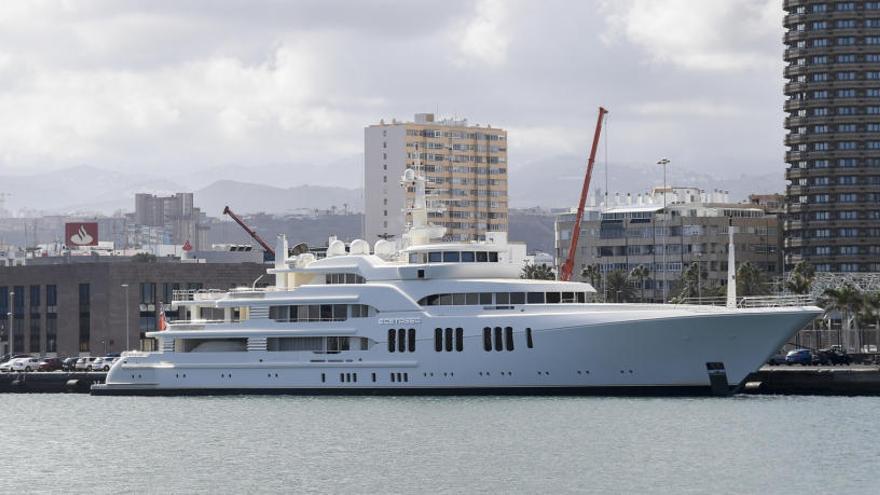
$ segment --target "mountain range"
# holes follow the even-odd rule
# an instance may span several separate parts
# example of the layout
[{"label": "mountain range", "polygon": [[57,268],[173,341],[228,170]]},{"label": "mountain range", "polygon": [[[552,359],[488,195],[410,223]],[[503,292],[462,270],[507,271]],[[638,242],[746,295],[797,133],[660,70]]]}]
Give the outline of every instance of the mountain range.
[{"label": "mountain range", "polygon": [[[358,160],[345,160],[338,163],[315,166],[295,164],[252,167],[228,166],[185,172],[170,178],[144,169],[135,173],[111,170],[85,165],[27,175],[0,175],[0,192],[11,193],[6,199],[6,209],[23,216],[52,215],[105,215],[134,209],[134,193],[143,192],[164,195],[185,191],[195,192],[195,204],[210,216],[219,216],[225,204],[241,214],[261,212],[282,214],[321,210],[362,212],[363,193],[361,188],[332,185],[335,177],[343,184],[360,183]],[[563,155],[511,166],[509,172],[510,207],[566,208],[576,204],[583,180],[584,164],[580,157]],[[677,167],[672,164],[668,169],[667,185],[694,186],[709,191],[720,189],[729,191],[731,200],[745,200],[750,193],[784,192],[784,176],[781,170],[759,175],[730,174],[726,177]],[[662,183],[662,171],[657,165],[609,164],[607,174],[607,190],[611,193],[642,193]],[[592,178],[591,190],[594,194],[606,189],[605,166],[597,163]]]}]

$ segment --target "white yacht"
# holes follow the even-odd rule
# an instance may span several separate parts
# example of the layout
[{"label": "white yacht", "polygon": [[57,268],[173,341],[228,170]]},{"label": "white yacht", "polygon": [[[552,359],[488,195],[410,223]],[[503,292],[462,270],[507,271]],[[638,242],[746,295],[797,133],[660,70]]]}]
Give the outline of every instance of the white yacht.
[{"label": "white yacht", "polygon": [[[433,243],[444,231],[428,222],[424,179],[408,169],[400,182],[414,191],[410,224],[399,245],[383,239],[372,246],[358,239],[347,248],[340,240],[330,242],[325,259],[318,259],[306,250],[295,250],[292,256],[279,255],[273,269],[275,286],[263,289],[181,293],[173,305],[190,318],[171,322],[167,330],[148,334],[159,341],[157,352],[127,352],[111,367],[104,384],[93,385],[92,394],[157,395],[267,393],[316,394],[730,394],[779,347],[822,311],[814,306],[783,306],[778,299],[764,299],[763,304],[737,305],[729,293],[727,307],[687,305],[590,303],[593,287],[585,283],[520,279],[523,253],[507,242],[505,234],[489,235],[484,243]],[[288,253],[286,238],[279,237],[277,253]]]}]

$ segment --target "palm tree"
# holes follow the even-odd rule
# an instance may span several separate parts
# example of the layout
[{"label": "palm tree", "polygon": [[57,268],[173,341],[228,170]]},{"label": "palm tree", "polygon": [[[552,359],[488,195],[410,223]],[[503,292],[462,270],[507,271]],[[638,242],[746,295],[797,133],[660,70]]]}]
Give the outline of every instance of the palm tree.
[{"label": "palm tree", "polygon": [[625,271],[619,270],[609,272],[606,277],[607,292],[614,301],[619,303],[631,301],[634,297],[633,288]]},{"label": "palm tree", "polygon": [[768,291],[765,275],[758,267],[749,262],[744,262],[738,268],[736,272],[737,294],[743,296],[766,295]]},{"label": "palm tree", "polygon": [[647,267],[640,264],[632,269],[630,273],[630,277],[636,280],[640,288],[640,301],[644,302],[645,285],[645,281],[650,273]]},{"label": "palm tree", "polygon": [[556,276],[552,268],[545,264],[539,264],[529,263],[524,266],[520,277],[524,279],[547,280],[555,280]]},{"label": "palm tree", "polygon": [[864,303],[863,297],[855,287],[849,284],[846,284],[838,288],[830,288],[825,290],[819,304],[827,311],[837,311],[841,313],[841,329],[846,332],[847,340],[851,329],[850,317],[858,313]]},{"label": "palm tree", "polygon": [[815,270],[813,266],[803,261],[801,261],[795,265],[791,273],[791,276],[789,280],[785,282],[785,287],[795,293],[801,295],[810,293],[815,276]]},{"label": "palm tree", "polygon": [[600,287],[602,278],[602,275],[598,264],[587,265],[582,271],[581,274],[581,278],[588,281],[597,291],[600,291]]}]

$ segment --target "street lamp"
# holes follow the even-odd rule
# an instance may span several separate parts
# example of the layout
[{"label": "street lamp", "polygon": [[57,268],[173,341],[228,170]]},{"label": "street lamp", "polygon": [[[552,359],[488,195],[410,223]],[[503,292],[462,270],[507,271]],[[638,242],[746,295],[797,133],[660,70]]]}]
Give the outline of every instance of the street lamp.
[{"label": "street lamp", "polygon": [[125,340],[125,349],[126,351],[130,350],[130,331],[129,302],[129,293],[128,289],[129,285],[127,283],[123,283],[120,287],[124,289],[125,299],[125,327],[126,331]]},{"label": "street lamp", "polygon": [[702,253],[696,253],[698,272],[697,282],[698,288],[698,304],[702,305],[701,286],[702,270],[701,266],[702,258]]},{"label": "street lamp", "polygon": [[667,221],[665,215],[669,214],[666,210],[667,206],[667,165],[671,162],[666,158],[662,158],[656,164],[663,166],[663,209],[664,213],[663,230],[663,256],[662,260],[663,272],[663,302],[666,303],[668,294],[668,284],[666,256]]},{"label": "street lamp", "polygon": [[13,307],[14,303],[14,292],[10,289],[8,297],[9,297],[8,306],[9,310],[7,314],[8,322],[7,332],[8,344],[8,352],[10,355],[14,353],[13,346],[13,325],[14,311]]}]

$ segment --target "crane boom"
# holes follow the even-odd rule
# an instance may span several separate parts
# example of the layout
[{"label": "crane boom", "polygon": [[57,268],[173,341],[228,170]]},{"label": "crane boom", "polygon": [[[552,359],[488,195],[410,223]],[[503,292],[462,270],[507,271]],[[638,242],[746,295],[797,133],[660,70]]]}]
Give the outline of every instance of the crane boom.
[{"label": "crane boom", "polygon": [[263,249],[267,253],[268,253],[274,257],[275,254],[274,249],[251,228],[236,214],[226,205],[222,213],[227,215],[231,218],[249,234]]},{"label": "crane boom", "polygon": [[580,232],[580,227],[582,220],[586,201],[589,190],[592,172],[596,155],[604,117],[608,112],[606,109],[600,106],[591,149],[587,164],[587,168],[581,194],[574,225],[571,236],[571,240],[567,257],[560,270],[560,280],[567,281],[571,279]]}]

